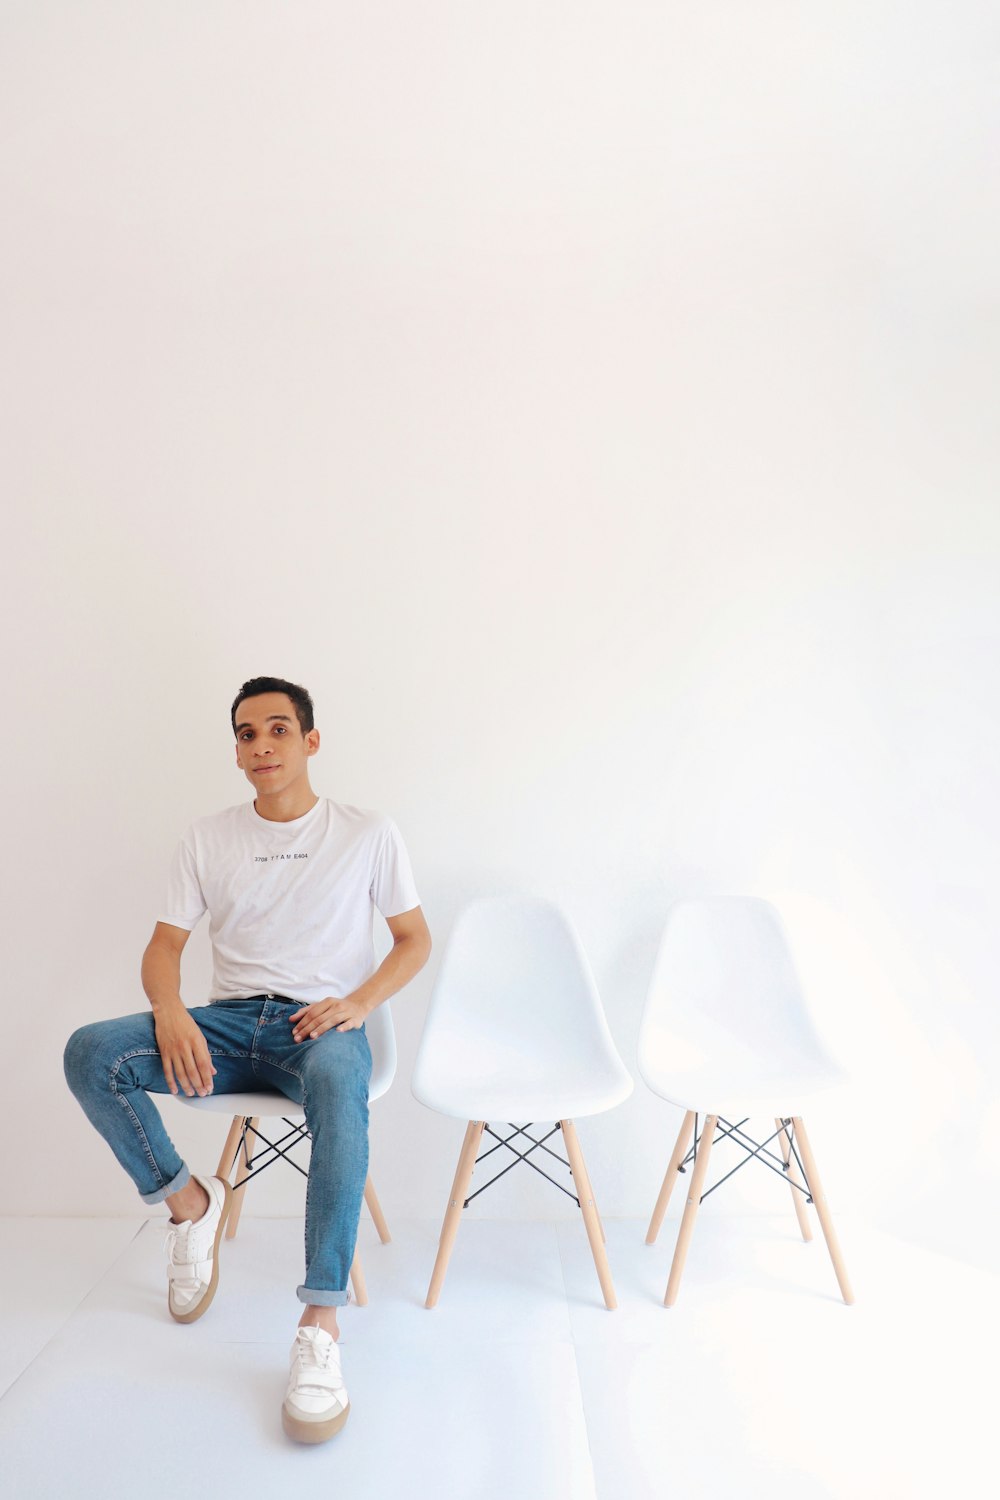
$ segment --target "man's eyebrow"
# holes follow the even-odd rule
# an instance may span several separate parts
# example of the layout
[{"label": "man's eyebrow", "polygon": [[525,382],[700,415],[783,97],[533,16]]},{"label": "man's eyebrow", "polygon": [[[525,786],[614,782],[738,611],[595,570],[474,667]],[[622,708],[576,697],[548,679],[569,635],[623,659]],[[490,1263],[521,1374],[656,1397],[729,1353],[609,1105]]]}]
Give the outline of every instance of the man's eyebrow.
[{"label": "man's eyebrow", "polygon": [[[291,716],[282,714],[268,716],[265,722],[268,723],[275,721],[281,721],[291,723]],[[236,731],[237,733],[244,729],[253,728],[252,724],[245,721],[236,725]]]}]

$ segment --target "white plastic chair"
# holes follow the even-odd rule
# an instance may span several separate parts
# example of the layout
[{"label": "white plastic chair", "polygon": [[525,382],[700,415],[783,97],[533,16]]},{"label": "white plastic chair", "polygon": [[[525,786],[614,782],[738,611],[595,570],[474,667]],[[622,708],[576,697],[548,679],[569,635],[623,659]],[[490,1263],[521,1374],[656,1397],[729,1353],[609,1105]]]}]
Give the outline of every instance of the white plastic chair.
[{"label": "white plastic chair", "polygon": [[[602,1228],[573,1119],[608,1110],[631,1094],[633,1082],[615,1048],[584,951],[568,917],[552,902],[524,894],[476,900],[461,911],[450,938],[429,1005],[411,1084],[416,1099],[437,1112],[468,1121],[425,1306],[432,1308],[438,1300],[464,1206],[495,1180],[495,1176],[467,1197],[483,1131],[496,1140],[479,1161],[505,1146],[516,1157],[503,1172],[521,1161],[543,1171],[530,1157],[538,1151],[571,1170],[576,1191],[541,1173],[577,1201],[581,1209],[607,1308],[616,1306]],[[504,1138],[491,1128],[489,1121],[525,1121]],[[568,1162],[545,1143],[560,1130],[566,1145]],[[557,1122],[541,1139],[528,1133],[536,1120]],[[519,1137],[528,1148],[522,1151],[510,1143]]]},{"label": "white plastic chair", "polygon": [[[650,1223],[645,1243],[655,1243],[677,1176],[695,1161],[664,1300],[667,1307],[675,1303],[699,1205],[713,1188],[703,1191],[711,1150],[716,1140],[731,1139],[748,1153],[739,1166],[754,1158],[788,1180],[803,1239],[812,1238],[805,1202],[815,1205],[844,1300],[854,1300],[802,1116],[803,1108],[815,1094],[843,1081],[844,1075],[829,1055],[813,1026],[777,910],[762,900],[743,896],[679,901],[670,909],[643,1011],[638,1044],[638,1071],[652,1091],[686,1111]],[[773,1118],[776,1132],[760,1144],[742,1128],[748,1117],[759,1114]],[[705,1116],[703,1130],[697,1131],[699,1114]],[[781,1155],[768,1149],[776,1139]]]},{"label": "white plastic chair", "polygon": [[[281,1158],[306,1176],[304,1169],[288,1154],[299,1141],[310,1138],[302,1109],[278,1090],[262,1089],[249,1092],[213,1094],[203,1097],[174,1096],[182,1103],[199,1111],[230,1115],[231,1123],[216,1175],[233,1181],[234,1199],[226,1231],[226,1239],[236,1235],[248,1181]],[[394,1079],[397,1063],[396,1040],[389,1003],[384,1001],[366,1018],[365,1029],[372,1055],[372,1073],[369,1088],[369,1104],[387,1092]],[[382,1244],[390,1242],[390,1235],[369,1173],[363,1195]],[[365,1305],[368,1299],[360,1255],[357,1246],[350,1273],[355,1304]],[[260,1130],[260,1118],[279,1119],[289,1129],[272,1142]]]}]

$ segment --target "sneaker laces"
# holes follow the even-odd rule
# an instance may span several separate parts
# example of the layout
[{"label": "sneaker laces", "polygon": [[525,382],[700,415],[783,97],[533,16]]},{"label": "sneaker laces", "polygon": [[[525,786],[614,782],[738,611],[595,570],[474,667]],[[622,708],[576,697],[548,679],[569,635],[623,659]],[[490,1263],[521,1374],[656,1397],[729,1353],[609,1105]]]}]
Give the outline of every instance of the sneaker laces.
[{"label": "sneaker laces", "polygon": [[[196,1226],[190,1221],[186,1221],[180,1224],[169,1224],[164,1239],[164,1247],[168,1260],[168,1277],[180,1287],[197,1287],[201,1283],[193,1272],[193,1268],[203,1256],[198,1253],[197,1235],[193,1232]],[[177,1275],[182,1271],[188,1271],[188,1276]]]},{"label": "sneaker laces", "polygon": [[336,1342],[331,1337],[329,1342],[317,1340],[309,1336],[308,1330],[304,1328],[296,1332],[296,1356],[295,1387],[299,1393],[311,1395],[327,1395],[331,1389],[343,1388],[343,1381],[339,1365],[334,1356]]}]

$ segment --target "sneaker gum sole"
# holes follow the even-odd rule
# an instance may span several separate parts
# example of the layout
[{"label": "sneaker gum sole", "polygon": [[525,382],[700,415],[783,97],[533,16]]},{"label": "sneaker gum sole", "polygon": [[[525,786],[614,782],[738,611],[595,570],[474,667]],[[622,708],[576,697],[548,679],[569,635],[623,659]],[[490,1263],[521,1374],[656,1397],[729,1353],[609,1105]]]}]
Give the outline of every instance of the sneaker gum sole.
[{"label": "sneaker gum sole", "polygon": [[231,1210],[233,1199],[233,1189],[228,1181],[222,1179],[224,1187],[224,1200],[214,1241],[212,1275],[205,1293],[197,1304],[191,1309],[182,1313],[177,1313],[170,1307],[168,1298],[168,1309],[176,1322],[188,1324],[198,1319],[208,1308],[214,1297],[218,1282],[219,1270],[219,1249],[224,1230]]},{"label": "sneaker gum sole", "polygon": [[350,1410],[350,1401],[347,1406],[335,1416],[324,1420],[308,1421],[297,1418],[289,1413],[286,1407],[282,1406],[282,1425],[287,1436],[301,1443],[320,1443],[335,1435],[346,1423]]}]

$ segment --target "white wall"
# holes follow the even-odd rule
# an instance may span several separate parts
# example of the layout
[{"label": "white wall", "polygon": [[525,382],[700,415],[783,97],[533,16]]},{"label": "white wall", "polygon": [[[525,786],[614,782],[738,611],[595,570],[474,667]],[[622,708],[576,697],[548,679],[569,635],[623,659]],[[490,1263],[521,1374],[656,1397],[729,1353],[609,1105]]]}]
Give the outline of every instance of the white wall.
[{"label": "white wall", "polygon": [[[407,836],[437,947],[431,966],[396,1004],[401,1076],[373,1119],[373,1168],[388,1214],[441,1212],[461,1133],[414,1103],[407,1084],[430,986],[457,906],[473,893],[521,886],[557,896],[581,928],[622,1054],[632,1068],[640,1007],[668,900],[684,891],[749,890],[777,896],[794,931],[824,1029],[856,1080],[813,1130],[831,1199],[915,1238],[985,1259],[987,1205],[998,1184],[995,983],[998,516],[995,497],[998,220],[995,8],[977,3],[590,3],[155,4],[4,2],[0,51],[5,529],[6,1090],[7,1208],[32,1213],[132,1212],[136,1197],[61,1082],[61,1043],[78,1022],[144,1007],[137,972],[172,845],[187,822],[248,793],[232,764],[227,705],[245,676],[279,672],[311,687],[324,737],[316,790],[392,813]],[[580,1129],[606,1215],[648,1212],[677,1115],[639,1087],[627,1106]],[[469,1211],[563,1215],[568,1202],[520,1172]],[[712,1211],[785,1206],[768,1175],[711,1198]],[[219,1129],[184,1117],[178,1144],[214,1162]],[[261,1182],[257,1209],[296,1212],[299,1186]],[[206,957],[200,937],[187,973],[190,1003],[204,994]]]}]

